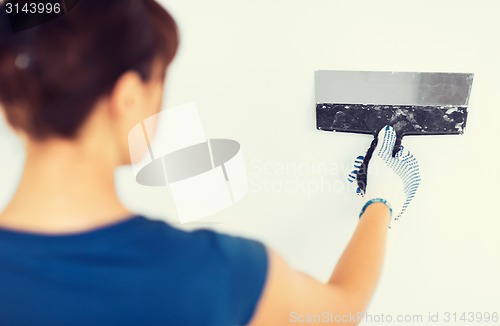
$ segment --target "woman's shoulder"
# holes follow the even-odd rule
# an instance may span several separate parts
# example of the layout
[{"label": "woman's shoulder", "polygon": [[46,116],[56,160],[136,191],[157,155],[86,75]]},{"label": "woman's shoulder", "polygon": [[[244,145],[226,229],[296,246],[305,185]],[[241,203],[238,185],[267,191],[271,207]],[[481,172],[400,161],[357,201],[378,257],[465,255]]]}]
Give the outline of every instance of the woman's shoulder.
[{"label": "woman's shoulder", "polygon": [[218,231],[205,228],[200,228],[192,230],[187,230],[181,229],[167,222],[153,219],[146,217],[141,217],[142,221],[149,230],[143,234],[151,239],[155,248],[167,248],[171,254],[171,250],[185,253],[193,259],[197,259],[201,261],[210,261],[219,262],[221,266],[228,264],[235,268],[248,268],[248,264],[255,264],[263,266],[267,265],[267,250],[262,242],[239,235],[227,234]]},{"label": "woman's shoulder", "polygon": [[166,221],[160,220],[145,216],[138,216],[148,236],[152,237],[179,247],[184,246],[202,246],[203,248],[221,251],[228,253],[235,253],[250,248],[256,248],[261,249],[265,246],[259,241],[238,235],[223,233],[219,231],[206,228],[186,229]]}]

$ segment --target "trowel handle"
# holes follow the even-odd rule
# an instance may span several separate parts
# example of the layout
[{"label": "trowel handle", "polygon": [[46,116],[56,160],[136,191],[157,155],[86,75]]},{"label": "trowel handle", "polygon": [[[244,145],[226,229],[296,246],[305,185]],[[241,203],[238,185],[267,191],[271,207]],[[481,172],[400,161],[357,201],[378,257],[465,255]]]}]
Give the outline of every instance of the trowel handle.
[{"label": "trowel handle", "polygon": [[362,163],[358,171],[357,176],[357,184],[362,194],[366,194],[367,176],[367,171],[369,162],[377,145],[378,141],[377,137],[375,136],[370,145],[365,155]]},{"label": "trowel handle", "polygon": [[[362,194],[366,193],[367,179],[367,175],[368,165],[371,158],[376,147],[378,142],[377,135],[375,135],[365,155],[362,163],[359,169],[357,176],[357,184],[359,188],[362,192]],[[392,155],[394,157],[399,150],[401,146],[402,136],[398,136],[396,140]]]}]

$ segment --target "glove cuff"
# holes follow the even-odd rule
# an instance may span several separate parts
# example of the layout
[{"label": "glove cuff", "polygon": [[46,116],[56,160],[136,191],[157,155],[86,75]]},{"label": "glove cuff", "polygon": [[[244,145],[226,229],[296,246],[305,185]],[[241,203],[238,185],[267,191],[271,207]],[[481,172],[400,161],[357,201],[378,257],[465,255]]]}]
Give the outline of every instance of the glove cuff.
[{"label": "glove cuff", "polygon": [[363,214],[368,206],[373,203],[378,202],[380,202],[384,204],[389,208],[390,212],[391,219],[392,221],[392,208],[388,201],[382,198],[373,198],[366,202],[364,206],[362,208],[359,216],[359,220]]}]

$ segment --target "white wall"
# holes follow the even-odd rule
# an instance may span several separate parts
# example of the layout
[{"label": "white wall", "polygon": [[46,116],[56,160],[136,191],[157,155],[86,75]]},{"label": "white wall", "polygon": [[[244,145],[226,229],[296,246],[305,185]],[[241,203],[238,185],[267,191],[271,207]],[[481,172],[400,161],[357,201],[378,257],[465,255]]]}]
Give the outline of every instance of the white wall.
[{"label": "white wall", "polygon": [[[371,140],[369,136],[320,132],[315,129],[314,69],[468,72],[476,73],[465,136],[434,136],[406,138],[404,143],[420,161],[423,182],[417,196],[402,220],[391,231],[384,275],[369,310],[372,314],[422,314],[425,321],[429,312],[439,312],[442,319],[445,312],[500,311],[500,261],[498,251],[500,247],[498,202],[498,132],[500,92],[500,25],[498,19],[500,4],[496,1],[415,1],[251,0],[163,0],[181,26],[182,46],[168,78],[166,97],[167,107],[193,100],[197,102],[207,135],[213,138],[233,138],[241,143],[248,167],[250,192],[240,203],[206,220],[209,227],[260,239],[280,252],[290,264],[322,280],[326,280],[356,225],[360,204],[347,187],[345,181],[354,157],[365,151]],[[131,208],[176,223],[175,209],[167,189],[141,187],[134,183],[132,174],[126,169],[118,173],[117,183],[122,197]],[[20,157],[17,149],[6,155],[3,127],[0,132],[2,142],[0,156],[2,179],[19,169],[19,163],[9,163],[5,155]]]}]

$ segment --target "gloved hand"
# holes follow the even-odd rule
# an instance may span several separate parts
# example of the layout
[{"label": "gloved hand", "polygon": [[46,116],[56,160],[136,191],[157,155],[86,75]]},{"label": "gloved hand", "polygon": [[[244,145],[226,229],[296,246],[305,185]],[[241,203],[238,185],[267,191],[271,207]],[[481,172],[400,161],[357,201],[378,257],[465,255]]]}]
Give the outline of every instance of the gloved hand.
[{"label": "gloved hand", "polygon": [[[366,193],[363,193],[358,187],[356,191],[358,195],[362,196],[365,202],[361,211],[360,217],[368,205],[374,202],[383,202],[388,205],[391,210],[391,215],[394,220],[398,220],[403,214],[414,197],[420,184],[420,176],[418,163],[414,156],[402,146],[393,158],[392,153],[397,136],[395,130],[390,126],[386,126],[379,132],[377,145],[369,162],[367,172]],[[352,184],[356,179],[359,169],[364,158],[363,156],[358,156],[355,161],[354,165],[355,169],[349,175],[348,179]]]}]

